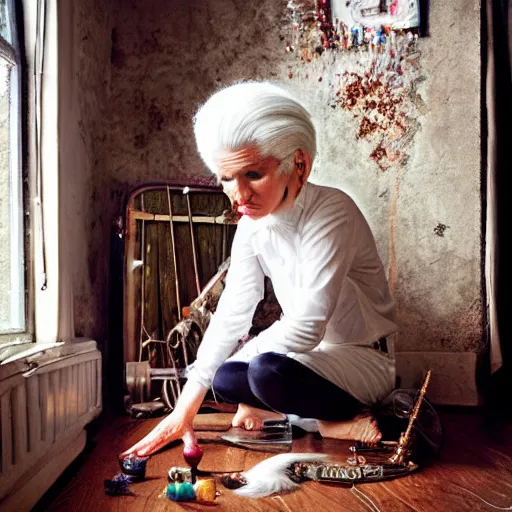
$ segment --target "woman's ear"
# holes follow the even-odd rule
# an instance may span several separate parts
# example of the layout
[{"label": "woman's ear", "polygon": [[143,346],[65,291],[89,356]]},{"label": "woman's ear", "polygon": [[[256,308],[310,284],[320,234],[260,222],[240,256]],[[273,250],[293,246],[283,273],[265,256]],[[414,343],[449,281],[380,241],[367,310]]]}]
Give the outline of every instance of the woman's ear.
[{"label": "woman's ear", "polygon": [[295,173],[296,171],[301,185],[305,183],[307,180],[311,171],[311,159],[308,153],[301,149],[297,149],[295,153]]}]

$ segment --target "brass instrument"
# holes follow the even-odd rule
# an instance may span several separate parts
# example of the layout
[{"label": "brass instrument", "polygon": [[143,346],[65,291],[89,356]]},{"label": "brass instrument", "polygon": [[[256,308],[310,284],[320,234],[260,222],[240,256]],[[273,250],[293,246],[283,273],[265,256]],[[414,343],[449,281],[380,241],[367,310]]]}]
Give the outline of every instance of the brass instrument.
[{"label": "brass instrument", "polygon": [[404,460],[410,445],[411,439],[411,431],[418,414],[431,378],[431,370],[429,369],[426,374],[425,378],[412,412],[410,416],[407,428],[405,432],[401,434],[394,454],[389,458],[389,462],[393,464],[404,464]]}]

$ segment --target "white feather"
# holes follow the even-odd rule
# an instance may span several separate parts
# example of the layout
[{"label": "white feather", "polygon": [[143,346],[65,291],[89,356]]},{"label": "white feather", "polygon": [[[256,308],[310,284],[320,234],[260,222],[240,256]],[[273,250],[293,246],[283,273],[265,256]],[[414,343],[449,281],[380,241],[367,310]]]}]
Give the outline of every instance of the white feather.
[{"label": "white feather", "polygon": [[288,477],[287,470],[292,464],[299,462],[324,462],[330,457],[326,454],[304,453],[289,453],[285,454],[280,454],[269,458],[257,464],[249,470],[243,473],[243,476],[248,483],[234,492],[238,495],[246,497],[256,498],[268,496],[275,493],[292,492],[300,486]]}]

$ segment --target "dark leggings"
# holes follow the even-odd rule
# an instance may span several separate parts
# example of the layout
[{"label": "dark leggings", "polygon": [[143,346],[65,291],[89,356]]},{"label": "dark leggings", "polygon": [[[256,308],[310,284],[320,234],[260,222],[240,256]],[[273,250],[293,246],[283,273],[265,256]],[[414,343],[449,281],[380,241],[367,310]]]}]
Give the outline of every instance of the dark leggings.
[{"label": "dark leggings", "polygon": [[294,414],[304,418],[313,418],[328,421],[341,421],[353,418],[362,410],[363,405],[348,393],[294,359],[272,352],[259,354],[248,363],[234,361],[225,363],[217,370],[212,387],[217,400],[238,404],[243,403],[256,408],[271,410],[286,414]]}]

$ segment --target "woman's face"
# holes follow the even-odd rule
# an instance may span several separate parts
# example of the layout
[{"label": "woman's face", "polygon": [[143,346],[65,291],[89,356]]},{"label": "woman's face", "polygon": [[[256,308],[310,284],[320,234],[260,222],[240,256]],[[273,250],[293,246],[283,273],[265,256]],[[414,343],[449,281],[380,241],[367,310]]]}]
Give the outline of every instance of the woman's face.
[{"label": "woman's face", "polygon": [[280,161],[271,156],[262,158],[256,146],[248,146],[239,150],[219,152],[217,158],[219,178],[225,192],[231,200],[234,209],[239,213],[257,219],[279,210],[291,208],[295,198],[300,189],[301,181],[295,168],[289,173],[279,173]]}]

